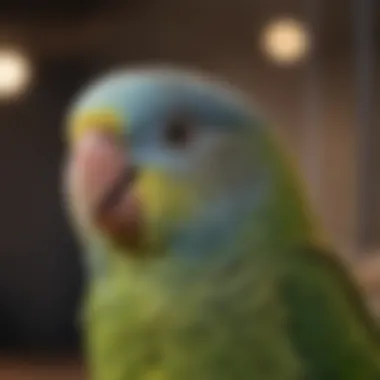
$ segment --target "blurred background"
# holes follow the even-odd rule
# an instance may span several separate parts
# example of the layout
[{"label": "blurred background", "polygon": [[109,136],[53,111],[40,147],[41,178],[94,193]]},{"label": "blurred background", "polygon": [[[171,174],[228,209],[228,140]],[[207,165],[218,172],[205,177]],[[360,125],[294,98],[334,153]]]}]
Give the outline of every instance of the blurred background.
[{"label": "blurred background", "polygon": [[[352,262],[371,299],[375,300],[380,281],[380,264],[376,264],[376,252],[380,245],[380,118],[380,2],[375,0],[119,0],[47,1],[5,0],[0,3],[0,170],[1,174],[0,202],[0,348],[7,357],[14,352],[32,353],[43,350],[68,354],[78,352],[76,313],[83,279],[78,248],[68,226],[61,206],[60,173],[65,146],[61,138],[62,120],[71,97],[90,79],[114,66],[169,62],[205,70],[226,78],[248,92],[296,156],[308,185],[315,208],[339,252]],[[43,379],[43,375],[32,377],[14,374],[14,362],[0,359],[0,376],[5,379]],[[74,378],[48,375],[49,379]]]}]

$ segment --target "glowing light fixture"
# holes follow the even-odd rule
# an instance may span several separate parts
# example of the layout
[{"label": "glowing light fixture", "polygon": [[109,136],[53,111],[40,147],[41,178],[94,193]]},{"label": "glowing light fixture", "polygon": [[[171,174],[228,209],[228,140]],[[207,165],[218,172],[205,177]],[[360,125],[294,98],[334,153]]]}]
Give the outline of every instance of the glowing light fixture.
[{"label": "glowing light fixture", "polygon": [[261,38],[261,46],[267,56],[275,63],[281,65],[288,65],[295,64],[304,59],[309,53],[311,49],[311,36],[305,25],[301,22],[291,18],[283,18],[270,22],[264,29]]},{"label": "glowing light fixture", "polygon": [[22,53],[15,50],[5,49],[0,49],[0,98],[11,98],[19,96],[26,90],[31,78],[31,65],[28,59]]}]

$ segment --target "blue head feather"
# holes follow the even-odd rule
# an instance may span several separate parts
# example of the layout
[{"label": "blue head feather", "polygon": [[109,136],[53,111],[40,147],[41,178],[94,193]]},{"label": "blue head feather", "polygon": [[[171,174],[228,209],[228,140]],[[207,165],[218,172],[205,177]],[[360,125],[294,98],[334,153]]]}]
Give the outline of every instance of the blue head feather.
[{"label": "blue head feather", "polygon": [[229,90],[218,82],[185,71],[164,69],[147,69],[145,70],[130,70],[113,73],[102,78],[91,85],[87,89],[74,104],[71,112],[76,113],[105,109],[115,112],[122,120],[125,133],[132,145],[132,152],[136,161],[167,165],[180,162],[179,157],[165,149],[162,145],[160,135],[167,121],[177,113],[181,111],[192,116],[192,122],[205,128],[214,133],[228,132],[232,129],[245,128],[259,125],[257,118],[253,116],[251,109],[240,94]]}]

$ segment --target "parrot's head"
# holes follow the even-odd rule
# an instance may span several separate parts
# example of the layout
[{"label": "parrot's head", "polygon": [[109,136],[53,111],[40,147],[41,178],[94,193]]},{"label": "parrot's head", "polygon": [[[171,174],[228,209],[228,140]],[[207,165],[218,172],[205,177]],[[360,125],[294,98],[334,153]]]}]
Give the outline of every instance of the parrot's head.
[{"label": "parrot's head", "polygon": [[[263,234],[267,233],[265,226],[271,223],[273,232],[280,235],[286,230],[300,233],[308,228],[307,216],[292,175],[269,130],[240,95],[223,84],[199,75],[178,70],[144,69],[121,71],[107,75],[89,86],[78,98],[70,111],[67,126],[69,146],[66,169],[66,185],[70,207],[75,220],[85,233],[101,235],[105,241],[123,251],[130,257],[143,257],[177,251],[184,251],[192,246],[197,253],[207,249],[210,239],[224,245],[243,219],[256,219],[253,228]],[[290,225],[291,216],[297,216],[297,225]]]}]

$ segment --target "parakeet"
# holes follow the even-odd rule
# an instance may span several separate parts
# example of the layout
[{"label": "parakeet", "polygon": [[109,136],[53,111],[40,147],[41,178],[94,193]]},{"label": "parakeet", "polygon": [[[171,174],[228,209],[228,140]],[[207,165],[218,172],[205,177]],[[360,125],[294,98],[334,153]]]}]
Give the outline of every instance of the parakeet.
[{"label": "parakeet", "polygon": [[111,72],[94,81],[75,99],[68,113],[66,132],[68,144],[65,172],[65,198],[74,229],[83,246],[88,274],[83,316],[85,346],[91,380],[363,380],[380,379],[379,341],[375,325],[366,309],[361,295],[344,266],[326,249],[323,235],[304,195],[304,190],[291,158],[270,127],[244,94],[230,85],[207,75],[181,69],[151,67]]}]

